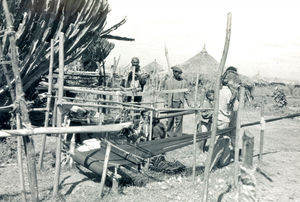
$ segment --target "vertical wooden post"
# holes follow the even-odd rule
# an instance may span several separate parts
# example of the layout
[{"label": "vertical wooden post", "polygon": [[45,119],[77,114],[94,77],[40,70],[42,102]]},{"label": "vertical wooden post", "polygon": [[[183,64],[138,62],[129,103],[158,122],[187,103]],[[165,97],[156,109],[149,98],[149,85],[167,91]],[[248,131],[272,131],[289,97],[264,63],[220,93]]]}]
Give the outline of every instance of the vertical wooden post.
[{"label": "vertical wooden post", "polygon": [[239,141],[241,129],[241,124],[242,110],[244,106],[244,99],[245,89],[244,87],[240,87],[239,102],[238,110],[237,115],[236,125],[236,129],[235,136],[236,134],[235,141],[235,146],[234,151],[235,149],[234,162],[234,184],[236,188],[238,187],[238,183],[239,167]]},{"label": "vertical wooden post", "polygon": [[[193,159],[194,157],[192,173],[193,179],[193,183],[195,183],[196,164],[196,144],[197,128],[197,121],[198,123],[197,115],[197,111],[195,111],[194,133],[193,138]],[[199,73],[197,73],[195,89],[194,100],[194,105],[195,109],[197,107],[196,102],[197,104],[198,89]]]},{"label": "vertical wooden post", "polygon": [[253,162],[254,144],[254,136],[248,131],[246,132],[245,130],[243,137],[243,166],[251,169],[253,166]]},{"label": "vertical wooden post", "polygon": [[264,137],[265,125],[266,123],[264,117],[264,104],[262,104],[261,109],[261,114],[260,129],[261,127],[260,132],[260,141],[259,154],[258,159],[259,157],[258,167],[262,167],[261,166],[263,159],[263,151]]},{"label": "vertical wooden post", "polygon": [[[135,66],[132,66],[132,77],[131,86],[129,86],[133,89],[132,98],[131,102],[134,103],[134,100],[136,88],[134,87],[136,87],[135,84]],[[134,122],[135,114],[134,110],[131,110],[131,114]]]},{"label": "vertical wooden post", "polygon": [[104,185],[106,178],[107,171],[108,165],[111,149],[111,145],[108,141],[107,144],[105,156],[103,168],[101,179],[100,186],[100,197],[102,197],[103,189],[104,189]]},{"label": "vertical wooden post", "polygon": [[117,193],[118,187],[118,182],[117,178],[118,172],[117,174],[118,167],[116,166],[115,165],[114,172],[112,185],[112,189],[114,193]]},{"label": "vertical wooden post", "polygon": [[[22,152],[21,145],[22,137],[18,136],[17,139],[17,143],[18,159],[19,175],[21,190],[22,201],[25,202],[26,202],[26,192],[24,178],[23,167]],[[18,112],[16,115],[16,121],[17,129],[21,129],[21,124],[20,115]]]},{"label": "vertical wooden post", "polygon": [[[49,121],[49,117],[51,101],[52,90],[53,80],[53,69],[54,51],[54,43],[53,39],[51,39],[50,50],[50,60],[49,65],[48,84],[48,94],[46,107],[45,120],[44,127],[48,127]],[[46,139],[46,134],[43,134],[42,139],[42,145],[41,147],[39,159],[38,166],[39,169],[42,169],[43,165],[43,158],[45,149]]]},{"label": "vertical wooden post", "polygon": [[[11,20],[11,15],[8,9],[7,1],[3,0],[2,3],[7,25],[7,29],[9,33],[9,38],[11,54],[11,61],[12,69],[14,74],[15,82],[16,96],[15,98],[16,104],[19,109],[21,113],[22,123],[25,127],[30,128],[32,127],[29,117],[27,103],[26,105],[25,98],[22,83],[21,77],[19,69],[18,58],[16,44],[15,33],[13,29],[12,18]],[[27,158],[27,164],[29,184],[31,192],[32,201],[38,201],[38,189],[36,169],[35,160],[35,156],[33,140],[31,136],[24,136],[23,138],[24,144],[25,154]]]},{"label": "vertical wooden post", "polygon": [[170,75],[171,71],[171,67],[169,59],[168,50],[166,44],[165,45],[165,55],[168,67],[168,72]]},{"label": "vertical wooden post", "polygon": [[57,119],[56,120],[57,116],[57,99],[58,93],[56,90],[54,101],[54,103],[52,115],[52,127],[55,127],[57,122],[56,123]]},{"label": "vertical wooden post", "polygon": [[216,83],[215,92],[215,101],[213,117],[212,130],[212,134],[211,136],[209,150],[207,158],[205,163],[204,180],[203,196],[202,201],[205,202],[208,200],[208,192],[210,168],[211,164],[214,147],[216,137],[217,127],[217,122],[219,107],[219,91],[221,83],[221,77],[225,64],[229,47],[230,38],[231,30],[231,13],[227,13],[227,22],[226,35],[224,48],[221,61],[219,66]]},{"label": "vertical wooden post", "polygon": [[[24,179],[23,167],[22,152],[22,147],[21,143],[22,141],[22,137],[18,136],[17,139],[17,147],[18,163],[19,173],[20,185],[22,200],[24,202],[26,202],[26,193]],[[11,99],[13,102],[15,99],[15,93],[10,81],[9,74],[7,67],[4,63],[3,65],[3,69],[7,84],[9,88]],[[20,115],[18,112],[16,115],[16,123],[17,129],[20,129],[21,127]],[[3,55],[2,49],[2,45],[0,42],[0,56],[1,60],[3,60],[5,59]]]},{"label": "vertical wooden post", "polygon": [[[62,125],[62,106],[61,104],[63,95],[64,79],[64,33],[60,32],[59,35],[59,66],[58,85],[59,87],[58,92],[58,96],[57,105],[58,103],[57,110],[57,127],[61,127]],[[61,134],[58,134],[57,138],[56,147],[56,156],[55,173],[54,180],[53,195],[53,199],[55,199],[58,195],[58,191],[60,178],[61,164]]]},{"label": "vertical wooden post", "polygon": [[71,154],[70,156],[70,160],[69,164],[71,168],[74,166],[74,161],[72,155],[74,155],[75,151],[75,146],[76,142],[75,144],[76,133],[73,133],[72,136],[71,140],[70,145],[69,153]]},{"label": "vertical wooden post", "polygon": [[[148,141],[151,141],[152,140],[153,126],[153,112],[151,109],[150,113],[149,122],[149,128]],[[147,159],[147,162],[145,168],[147,169],[149,168],[150,160],[151,159]],[[153,102],[155,99],[153,101],[153,96],[152,98],[152,102],[150,106],[153,107]],[[152,89],[153,91],[154,94],[154,89]]]}]

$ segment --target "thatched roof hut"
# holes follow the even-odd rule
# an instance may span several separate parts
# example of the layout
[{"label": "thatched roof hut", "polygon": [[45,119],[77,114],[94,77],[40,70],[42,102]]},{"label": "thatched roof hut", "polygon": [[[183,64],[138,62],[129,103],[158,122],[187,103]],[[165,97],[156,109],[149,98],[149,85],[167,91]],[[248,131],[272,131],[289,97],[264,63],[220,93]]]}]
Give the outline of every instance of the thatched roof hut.
[{"label": "thatched roof hut", "polygon": [[211,56],[206,50],[205,45],[204,46],[201,52],[200,52],[191,58],[186,61],[181,65],[184,70],[184,74],[189,75],[195,75],[197,72],[201,74],[209,75],[213,75],[217,72],[219,64],[216,59]]},{"label": "thatched roof hut", "polygon": [[154,72],[161,72],[165,70],[162,65],[159,64],[156,60],[156,58],[154,61],[148,64],[142,68],[145,72],[149,73]]}]

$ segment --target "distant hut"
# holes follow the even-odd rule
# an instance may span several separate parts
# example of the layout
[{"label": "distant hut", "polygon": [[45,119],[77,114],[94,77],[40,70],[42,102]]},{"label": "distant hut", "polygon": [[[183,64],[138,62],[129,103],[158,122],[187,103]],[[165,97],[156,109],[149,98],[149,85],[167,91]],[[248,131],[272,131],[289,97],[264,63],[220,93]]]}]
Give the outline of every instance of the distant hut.
[{"label": "distant hut", "polygon": [[151,86],[156,86],[157,89],[162,78],[162,75],[164,75],[165,70],[162,65],[159,64],[155,59],[154,61],[148,64],[142,68],[142,71],[149,74],[150,78],[148,84],[153,85]]},{"label": "distant hut", "polygon": [[156,58],[154,61],[148,64],[142,68],[143,70],[144,71],[150,74],[155,72],[159,73],[157,72],[161,72],[165,70],[162,65],[159,64],[156,60]]},{"label": "distant hut", "polygon": [[181,66],[182,66],[184,70],[184,74],[188,76],[188,77],[192,75],[195,76],[196,74],[194,73],[199,73],[202,75],[207,75],[212,76],[216,74],[217,72],[219,64],[216,59],[211,56],[206,50],[205,45],[204,46],[202,50],[202,51],[197,54],[183,63]]}]

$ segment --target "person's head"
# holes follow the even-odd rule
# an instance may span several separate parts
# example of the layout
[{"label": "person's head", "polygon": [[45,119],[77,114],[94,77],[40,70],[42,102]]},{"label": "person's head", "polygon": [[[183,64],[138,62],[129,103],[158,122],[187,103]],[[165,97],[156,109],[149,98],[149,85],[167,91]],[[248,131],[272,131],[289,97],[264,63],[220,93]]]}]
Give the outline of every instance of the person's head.
[{"label": "person's head", "polygon": [[227,68],[221,78],[221,81],[223,86],[227,86],[230,81],[235,81],[239,80],[238,75],[237,68],[232,66],[231,66]]},{"label": "person's head", "polygon": [[208,90],[206,93],[206,97],[209,101],[213,101],[214,99],[214,90]]},{"label": "person's head", "polygon": [[176,79],[181,79],[182,69],[181,68],[177,66],[174,66],[170,68],[173,70],[173,74]]},{"label": "person's head", "polygon": [[137,72],[141,69],[140,68],[139,62],[140,62],[138,57],[133,57],[131,61],[132,66],[135,67],[135,71]]},{"label": "person's head", "polygon": [[139,113],[141,113],[141,117],[144,121],[145,120],[148,114],[147,115],[147,110],[143,110]]},{"label": "person's head", "polygon": [[139,62],[140,62],[138,57],[133,57],[131,61],[132,66],[139,66]]}]

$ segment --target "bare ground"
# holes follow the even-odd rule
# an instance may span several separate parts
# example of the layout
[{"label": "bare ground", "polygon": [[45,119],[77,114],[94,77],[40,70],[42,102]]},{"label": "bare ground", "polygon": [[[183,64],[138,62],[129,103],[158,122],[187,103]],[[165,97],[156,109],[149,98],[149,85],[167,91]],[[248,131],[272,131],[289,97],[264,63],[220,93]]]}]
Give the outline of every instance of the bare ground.
[{"label": "bare ground", "polygon": [[[266,124],[264,151],[262,170],[264,175],[257,172],[255,174],[257,183],[256,186],[257,199],[260,201],[300,201],[300,119],[289,119]],[[137,176],[137,178],[145,179],[145,186],[134,186],[128,185],[119,187],[118,193],[111,193],[110,186],[106,186],[103,201],[200,201],[202,195],[204,163],[206,155],[197,150],[197,172],[196,183],[193,184],[191,173],[191,169],[193,160],[192,154],[192,146],[188,146],[168,153],[167,157],[170,161],[175,159],[180,161],[187,166],[187,170],[183,173],[176,175],[170,175],[153,172],[146,172]],[[84,169],[80,170],[75,168],[73,169],[63,168],[61,178],[60,201],[100,201],[99,188],[100,177]],[[15,158],[8,163],[0,164],[0,201],[20,201],[18,169]],[[221,201],[227,194],[234,193],[232,188],[233,180],[233,166],[232,164],[224,168],[215,170],[210,174],[210,184],[209,197],[210,201]],[[52,188],[54,173],[54,159],[52,154],[55,149],[55,139],[49,136],[47,143],[45,162],[45,167],[43,171],[38,171],[39,196],[41,201],[50,201],[52,194]],[[247,128],[255,136],[255,154],[258,154],[259,136],[259,125]],[[243,123],[251,121],[259,120],[259,112],[246,112],[243,118]],[[193,132],[193,116],[187,116],[184,121],[185,132]],[[40,137],[35,137],[35,144],[37,154],[40,143]],[[27,199],[30,199],[30,197],[27,179],[26,180]],[[254,162],[257,165],[257,156]],[[151,178],[146,177],[147,174]]]}]

